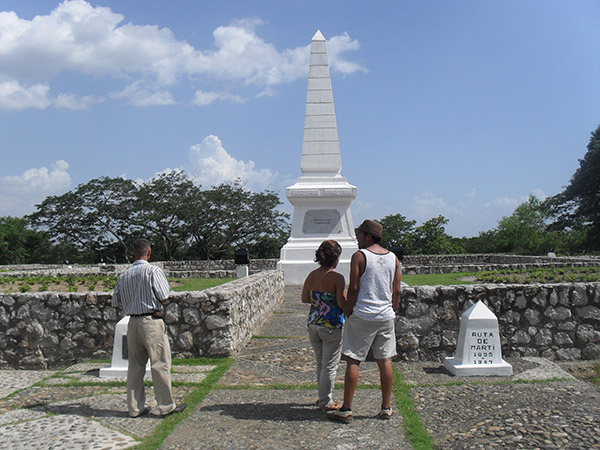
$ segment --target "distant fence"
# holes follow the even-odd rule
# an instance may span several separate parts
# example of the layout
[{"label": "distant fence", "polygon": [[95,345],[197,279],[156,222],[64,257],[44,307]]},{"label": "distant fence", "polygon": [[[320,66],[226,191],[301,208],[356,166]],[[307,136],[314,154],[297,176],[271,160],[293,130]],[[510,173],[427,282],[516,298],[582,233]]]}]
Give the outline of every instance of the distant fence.
[{"label": "distant fence", "polygon": [[423,255],[405,256],[403,263],[403,274],[455,273],[460,272],[473,272],[510,269],[520,270],[547,267],[581,267],[600,266],[600,257],[551,257],[484,254],[471,254],[467,255]]}]

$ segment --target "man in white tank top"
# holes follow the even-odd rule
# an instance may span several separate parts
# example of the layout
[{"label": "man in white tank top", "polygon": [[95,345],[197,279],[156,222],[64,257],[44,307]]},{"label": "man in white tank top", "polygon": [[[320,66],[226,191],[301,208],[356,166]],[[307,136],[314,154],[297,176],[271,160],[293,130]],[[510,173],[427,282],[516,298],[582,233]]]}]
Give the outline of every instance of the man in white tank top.
[{"label": "man in white tank top", "polygon": [[396,342],[394,326],[396,309],[400,300],[401,277],[401,266],[395,254],[380,246],[383,230],[381,224],[372,220],[366,220],[356,229],[359,250],[353,254],[351,261],[349,286],[345,311],[346,320],[344,325],[342,354],[346,356],[347,362],[344,387],[344,404],[340,410],[327,412],[328,418],[345,423],[352,421],[352,402],[358,379],[360,362],[366,359],[369,349],[372,348],[380,373],[382,397],[382,403],[379,418],[390,419],[393,413],[390,402],[393,382],[393,374],[391,358],[396,355]]}]

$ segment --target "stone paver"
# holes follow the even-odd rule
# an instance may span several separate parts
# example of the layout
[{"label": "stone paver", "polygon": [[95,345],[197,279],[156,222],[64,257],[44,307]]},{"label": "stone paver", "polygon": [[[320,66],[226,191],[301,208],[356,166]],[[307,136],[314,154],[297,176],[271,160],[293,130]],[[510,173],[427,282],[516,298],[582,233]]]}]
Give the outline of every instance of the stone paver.
[{"label": "stone paver", "polygon": [[41,418],[37,420],[27,421],[0,427],[0,447],[6,450],[57,449],[119,449],[129,447],[138,443],[135,439],[122,433],[110,429],[93,420],[89,420],[80,416],[68,415],[60,415]]},{"label": "stone paver", "polygon": [[54,375],[57,372],[53,371],[13,370],[0,370],[0,398],[5,397],[19,390],[30,386],[35,383],[40,381],[47,377]]},{"label": "stone paver", "polygon": [[[288,391],[224,390],[214,390],[194,411],[167,439],[162,448],[171,450],[197,448],[232,449],[246,449],[253,448],[270,449],[293,448],[388,449],[409,448],[403,435],[400,418],[397,414],[387,422],[374,417],[379,411],[379,397],[376,391],[357,390],[354,418],[352,424],[341,424],[329,421],[323,412],[316,409],[314,402],[316,398],[313,391],[295,390]],[[338,391],[337,396],[341,398],[342,393]]]}]

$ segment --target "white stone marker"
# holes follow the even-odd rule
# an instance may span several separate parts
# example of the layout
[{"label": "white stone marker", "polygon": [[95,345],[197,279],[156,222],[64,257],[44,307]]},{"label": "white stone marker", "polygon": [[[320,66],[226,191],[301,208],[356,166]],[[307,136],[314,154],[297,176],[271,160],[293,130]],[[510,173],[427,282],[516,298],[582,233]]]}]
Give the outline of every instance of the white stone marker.
[{"label": "white stone marker", "polygon": [[248,276],[249,272],[249,267],[246,265],[239,265],[237,266],[236,267],[236,274],[237,278],[243,278]]},{"label": "white stone marker", "polygon": [[[104,378],[126,378],[127,376],[128,365],[127,352],[127,329],[129,320],[129,316],[125,316],[115,325],[115,333],[111,363],[111,367],[101,368],[99,372],[99,377]],[[147,362],[145,378],[151,378],[150,365],[150,361]]]},{"label": "white stone marker", "polygon": [[286,285],[301,285],[310,271],[318,267],[314,260],[315,252],[323,240],[330,239],[336,240],[342,248],[342,253],[336,270],[349,279],[350,258],[358,248],[355,238],[350,206],[357,196],[357,188],[349,183],[341,175],[342,166],[333,96],[327,56],[326,41],[322,33],[317,31],[311,41],[307,96],[301,159],[302,176],[291,186],[286,189],[286,197],[294,207],[291,232],[288,241],[281,250],[280,259],[277,268],[284,271],[284,281]]},{"label": "white stone marker", "polygon": [[460,376],[472,376],[476,375],[491,376],[508,376],[512,374],[512,366],[502,359],[500,337],[497,317],[493,313],[482,301],[479,301],[461,315],[460,327],[456,354],[454,358],[449,357],[445,359],[444,365],[452,374]]}]

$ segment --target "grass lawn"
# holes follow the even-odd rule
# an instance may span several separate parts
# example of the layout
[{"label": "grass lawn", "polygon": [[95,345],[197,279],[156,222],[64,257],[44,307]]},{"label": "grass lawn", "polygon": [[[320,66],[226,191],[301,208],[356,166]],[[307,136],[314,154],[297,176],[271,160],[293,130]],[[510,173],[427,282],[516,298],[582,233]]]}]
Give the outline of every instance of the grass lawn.
[{"label": "grass lawn", "polygon": [[206,289],[226,283],[235,279],[233,278],[189,278],[185,279],[177,278],[169,278],[169,281],[175,281],[183,283],[177,286],[172,287],[172,290],[177,292],[186,291],[197,291]]},{"label": "grass lawn", "polygon": [[597,282],[600,281],[600,268],[596,267],[579,267],[575,268],[546,268],[511,270],[504,270],[481,272],[471,272],[436,274],[408,275],[403,275],[402,280],[411,286],[426,285],[450,285],[484,283],[513,284],[550,283]]},{"label": "grass lawn", "polygon": [[[469,284],[474,284],[474,280],[477,275],[476,271],[468,273],[464,272],[462,273],[430,274],[414,275],[402,275],[402,280],[410,286],[431,285],[446,285]],[[470,278],[468,279],[462,279],[464,278]]]},{"label": "grass lawn", "polygon": [[[117,280],[117,276],[112,275],[108,276],[84,275],[70,275],[66,276],[46,276],[24,277],[0,277],[0,293],[24,292],[42,292],[46,291],[63,292],[88,292],[92,291],[107,292],[113,289]],[[194,291],[206,289],[226,283],[233,280],[235,278],[173,278],[169,277],[169,282],[172,290],[177,292],[184,291]]]}]

